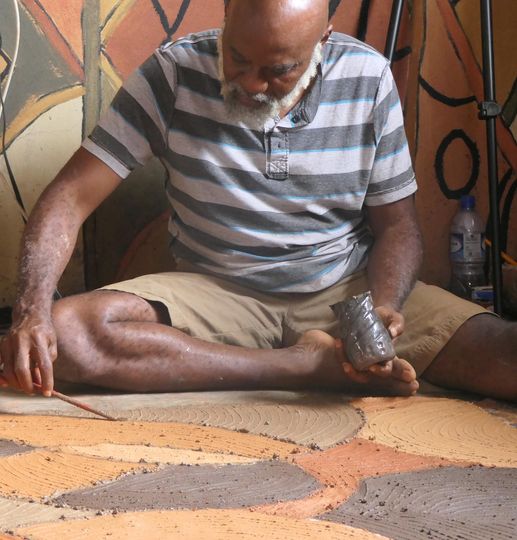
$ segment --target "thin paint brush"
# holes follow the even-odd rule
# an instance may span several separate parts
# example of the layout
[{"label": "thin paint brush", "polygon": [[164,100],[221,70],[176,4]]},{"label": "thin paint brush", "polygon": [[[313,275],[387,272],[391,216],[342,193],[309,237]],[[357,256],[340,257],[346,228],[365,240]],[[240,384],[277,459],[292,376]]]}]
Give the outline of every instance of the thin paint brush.
[{"label": "thin paint brush", "polygon": [[[117,418],[111,416],[101,411],[95,409],[90,406],[59,392],[52,390],[51,393],[52,396],[57,398],[70,404],[93,414],[100,416],[111,421],[117,421]],[[35,388],[42,392],[42,386],[34,382],[33,383]],[[0,371],[0,382],[7,382]]]},{"label": "thin paint brush", "polygon": [[[81,409],[102,417],[111,421],[117,421],[117,419],[103,412],[93,408],[90,406],[66,395],[56,391],[52,389],[51,395]],[[42,391],[42,387],[38,384],[33,382],[33,384],[38,390]]]}]

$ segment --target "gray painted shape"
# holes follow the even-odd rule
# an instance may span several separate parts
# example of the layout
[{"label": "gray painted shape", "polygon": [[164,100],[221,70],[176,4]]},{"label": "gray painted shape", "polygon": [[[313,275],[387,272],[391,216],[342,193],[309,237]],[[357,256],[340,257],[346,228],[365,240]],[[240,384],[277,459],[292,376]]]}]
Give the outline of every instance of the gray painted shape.
[{"label": "gray painted shape", "polygon": [[477,466],[466,468],[449,467],[401,474],[388,475],[377,478],[369,478],[362,482],[353,496],[336,509],[319,517],[322,519],[361,528],[399,540],[439,539],[500,540],[511,540],[517,538],[517,469],[503,468],[486,468]]},{"label": "gray painted shape", "polygon": [[214,466],[210,465],[174,465],[153,473],[131,475],[114,482],[72,492],[59,497],[53,503],[88,509],[133,511],[152,509],[192,509],[215,508],[238,508],[304,498],[323,487],[319,482],[294,465],[276,461],[269,461],[251,464]]},{"label": "gray painted shape", "polygon": [[7,457],[12,455],[24,453],[33,450],[33,447],[25,445],[18,444],[12,441],[8,440],[0,439],[0,457]]},{"label": "gray painted shape", "polygon": [[[144,394],[78,394],[59,387],[60,391],[70,394],[85,403],[117,418],[131,421],[176,422],[216,427],[261,435],[310,447],[325,449],[353,438],[365,423],[364,413],[349,404],[350,398],[338,393],[295,392],[279,391],[241,391]],[[17,393],[0,390],[0,413],[16,414],[57,415],[92,418],[92,414],[76,408],[62,401],[35,396],[30,397]]]}]

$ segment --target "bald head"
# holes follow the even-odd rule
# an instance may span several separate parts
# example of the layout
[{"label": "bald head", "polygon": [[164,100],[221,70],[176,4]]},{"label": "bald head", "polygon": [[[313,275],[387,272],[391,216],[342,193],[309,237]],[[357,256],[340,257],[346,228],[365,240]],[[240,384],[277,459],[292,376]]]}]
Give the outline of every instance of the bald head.
[{"label": "bald head", "polygon": [[292,55],[306,52],[309,57],[316,44],[321,40],[326,40],[326,33],[331,34],[327,16],[328,0],[229,0],[226,10],[225,25],[225,34],[269,53],[276,54],[286,53]]},{"label": "bald head", "polygon": [[[328,10],[328,19],[330,20],[333,16],[341,2],[341,0],[327,0]],[[230,0],[224,0],[225,7],[229,4]]]},{"label": "bald head", "polygon": [[[292,34],[307,39],[313,36],[321,37],[328,25],[328,0],[229,0],[226,7],[226,26],[234,24],[249,25],[254,31],[248,36],[252,39],[259,34],[268,35],[270,39],[280,37],[279,34],[283,34],[284,39]],[[302,31],[304,36],[299,36]]]}]

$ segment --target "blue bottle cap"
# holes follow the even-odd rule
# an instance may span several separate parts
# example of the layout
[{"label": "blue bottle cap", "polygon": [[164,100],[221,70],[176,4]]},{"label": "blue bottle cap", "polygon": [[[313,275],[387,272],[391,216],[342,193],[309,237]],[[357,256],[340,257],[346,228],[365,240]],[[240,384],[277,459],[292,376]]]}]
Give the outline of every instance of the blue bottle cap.
[{"label": "blue bottle cap", "polygon": [[475,197],[471,195],[462,195],[460,199],[460,203],[462,211],[463,210],[470,210],[475,208]]}]

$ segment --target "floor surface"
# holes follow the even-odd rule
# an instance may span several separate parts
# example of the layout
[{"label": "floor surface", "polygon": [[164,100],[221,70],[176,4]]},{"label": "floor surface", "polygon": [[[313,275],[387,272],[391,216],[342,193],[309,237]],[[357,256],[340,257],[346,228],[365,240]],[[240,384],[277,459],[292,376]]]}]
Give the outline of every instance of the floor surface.
[{"label": "floor surface", "polygon": [[346,539],[517,539],[517,406],[433,391],[410,398],[361,398],[332,394],[277,392],[236,392],[130,395],[68,389],[75,397],[117,418],[116,422],[104,420],[56,399],[26,396],[6,391],[0,392],[0,539],[27,538],[37,540],[90,539],[241,539],[263,540]]}]

